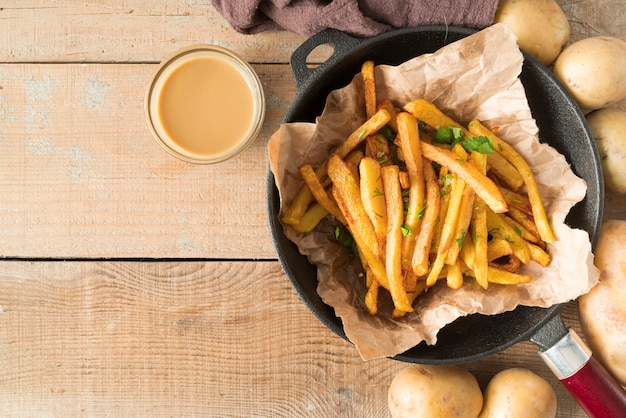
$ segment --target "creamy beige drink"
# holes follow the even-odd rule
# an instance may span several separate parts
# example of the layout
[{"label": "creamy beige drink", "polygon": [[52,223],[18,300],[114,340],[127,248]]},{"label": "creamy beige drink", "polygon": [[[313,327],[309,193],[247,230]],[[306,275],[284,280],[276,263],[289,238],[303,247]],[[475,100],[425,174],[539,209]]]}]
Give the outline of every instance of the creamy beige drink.
[{"label": "creamy beige drink", "polygon": [[146,109],[149,125],[157,141],[170,153],[189,162],[206,163],[222,161],[235,155],[246,147],[257,135],[262,123],[264,114],[264,101],[262,89],[258,78],[250,66],[229,51],[217,47],[207,46],[199,46],[181,51],[162,63],[154,77],[146,96]]}]

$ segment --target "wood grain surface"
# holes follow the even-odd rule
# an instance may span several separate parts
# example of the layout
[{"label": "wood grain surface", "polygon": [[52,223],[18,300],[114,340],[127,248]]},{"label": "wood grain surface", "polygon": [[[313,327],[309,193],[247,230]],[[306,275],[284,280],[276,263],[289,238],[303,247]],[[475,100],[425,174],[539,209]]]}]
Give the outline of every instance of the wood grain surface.
[{"label": "wood grain surface", "polygon": [[[296,93],[288,59],[304,38],[287,32],[268,32],[252,36],[237,34],[212,7],[209,0],[89,0],[1,0],[0,5],[0,299],[0,417],[387,417],[387,390],[392,379],[407,364],[388,359],[363,362],[352,345],[328,330],[303,304],[279,265],[270,237],[266,212],[267,139],[278,127]],[[251,147],[234,160],[214,166],[195,166],[175,160],[157,146],[144,123],[143,98],[148,81],[160,61],[178,48],[207,42],[230,48],[252,63],[261,78],[267,101],[267,116],[261,135]],[[533,343],[521,343],[491,357],[465,365],[484,387],[496,371],[517,366],[529,368],[549,381],[558,395],[558,418],[577,418],[586,416],[540,359]],[[626,38],[626,8],[623,0],[558,0],[570,20],[573,40],[598,34]],[[625,195],[606,194],[606,219],[626,219]],[[576,301],[564,306],[563,321],[580,333]],[[324,61],[333,50],[326,45],[308,56],[312,66]],[[626,100],[615,106],[626,110]]]}]

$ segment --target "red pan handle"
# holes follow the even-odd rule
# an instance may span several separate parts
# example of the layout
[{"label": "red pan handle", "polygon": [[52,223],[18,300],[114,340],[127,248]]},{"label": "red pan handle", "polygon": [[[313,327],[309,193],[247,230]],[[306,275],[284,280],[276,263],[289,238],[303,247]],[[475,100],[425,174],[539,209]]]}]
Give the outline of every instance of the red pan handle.
[{"label": "red pan handle", "polygon": [[547,350],[539,352],[542,358],[588,415],[593,418],[613,418],[626,417],[626,392],[608,371],[591,355],[591,351],[574,331],[571,331],[552,347]]}]

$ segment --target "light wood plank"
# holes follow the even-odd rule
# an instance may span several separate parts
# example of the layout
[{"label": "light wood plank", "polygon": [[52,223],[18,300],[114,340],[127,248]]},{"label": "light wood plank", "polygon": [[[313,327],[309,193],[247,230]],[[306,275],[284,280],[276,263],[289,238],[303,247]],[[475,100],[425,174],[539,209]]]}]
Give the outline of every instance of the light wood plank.
[{"label": "light wood plank", "polygon": [[[353,346],[326,329],[301,302],[277,262],[142,263],[124,262],[4,262],[0,263],[0,406],[4,416],[184,416],[339,417],[388,416],[386,400],[388,386],[395,374],[408,364],[392,360],[362,361]],[[584,417],[582,412],[540,360],[532,343],[522,343],[492,357],[465,365],[484,387],[494,373],[505,368],[517,366],[527,367],[550,381],[559,397],[559,417]],[[568,317],[575,315],[575,306],[567,306]]]},{"label": "light wood plank", "polygon": [[150,135],[144,118],[143,101],[144,92],[155,66],[151,64],[64,64],[58,65],[10,64],[0,66],[0,153],[0,256],[16,257],[132,257],[275,258],[267,225],[265,181],[268,167],[266,152],[267,139],[278,127],[294,94],[287,65],[256,65],[267,99],[267,115],[262,132],[252,146],[231,161],[211,166],[193,165],[176,160],[160,148]]},{"label": "light wood plank", "polygon": [[[252,36],[236,33],[212,6],[210,0],[124,0],[120,1],[100,0],[81,2],[62,0],[45,2],[34,0],[4,0],[0,6],[0,62],[158,62],[178,49],[196,44],[213,44],[229,48],[253,63],[286,63],[293,51],[306,39],[296,34],[284,31],[266,32]],[[326,47],[315,51],[310,57],[311,62],[324,61],[333,49]]]}]

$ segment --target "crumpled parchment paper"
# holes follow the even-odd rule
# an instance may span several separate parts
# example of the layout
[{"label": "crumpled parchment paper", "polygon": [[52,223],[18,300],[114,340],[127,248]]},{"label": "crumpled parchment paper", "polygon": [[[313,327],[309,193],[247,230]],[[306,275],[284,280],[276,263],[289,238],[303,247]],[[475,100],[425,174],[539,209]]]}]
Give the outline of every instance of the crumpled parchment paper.
[{"label": "crumpled parchment paper", "polygon": [[[517,46],[515,36],[505,25],[497,24],[445,47],[432,54],[419,56],[398,66],[378,65],[375,71],[378,101],[389,98],[398,108],[419,97],[430,101],[462,124],[478,118],[489,128],[499,126],[498,134],[517,149],[532,167],[552,226],[558,241],[547,248],[553,260],[546,269],[533,262],[520,270],[534,278],[530,284],[509,286],[493,285],[485,291],[468,278],[460,290],[449,289],[443,280],[414,302],[415,311],[398,320],[384,314],[373,316],[368,314],[361,300],[365,287],[358,261],[350,260],[332,237],[333,226],[327,221],[311,234],[303,235],[288,227],[284,230],[287,237],[297,244],[301,253],[317,266],[318,292],[325,303],[333,307],[343,323],[345,333],[365,360],[399,354],[423,341],[436,345],[438,331],[459,317],[474,313],[495,314],[514,309],[518,305],[547,307],[572,300],[589,291],[598,280],[599,273],[594,264],[588,232],[567,227],[564,220],[571,207],[584,198],[587,184],[574,174],[564,157],[551,147],[539,142],[541,135],[531,114],[520,77],[524,57]],[[270,164],[280,194],[282,214],[302,184],[297,168],[304,163],[321,164],[326,160],[332,147],[340,143],[365,120],[361,75],[355,75],[350,85],[329,94],[323,113],[314,123],[288,123],[281,126],[268,142]]]}]

